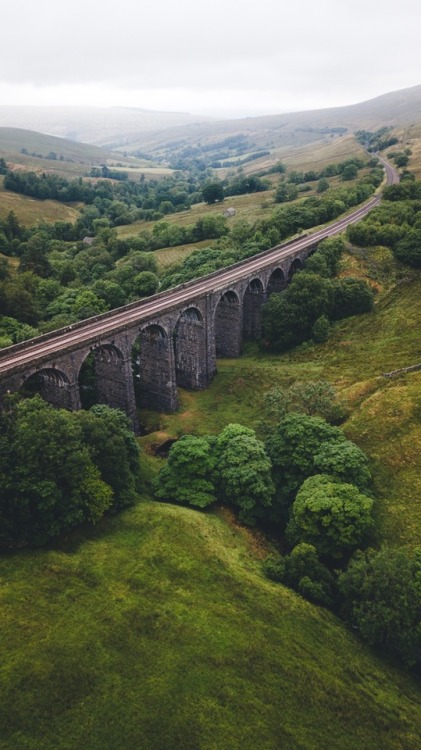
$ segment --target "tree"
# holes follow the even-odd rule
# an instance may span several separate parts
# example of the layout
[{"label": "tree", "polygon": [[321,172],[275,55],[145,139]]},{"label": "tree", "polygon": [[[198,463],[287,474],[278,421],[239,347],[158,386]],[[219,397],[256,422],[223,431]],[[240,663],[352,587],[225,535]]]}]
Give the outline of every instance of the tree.
[{"label": "tree", "polygon": [[287,536],[292,544],[304,542],[314,545],[321,556],[336,559],[355,550],[361,543],[373,525],[371,514],[374,500],[360,493],[354,485],[338,482],[328,475],[319,474],[305,479],[292,506],[290,519],[287,529]]},{"label": "tree", "polygon": [[330,328],[330,324],[328,319],[326,315],[321,315],[315,322],[312,330],[313,338],[316,343],[321,343],[325,342],[329,338]]},{"label": "tree", "polygon": [[374,302],[374,294],[372,288],[364,281],[360,279],[349,277],[334,280],[333,290],[334,298],[333,314],[334,319],[340,319],[352,315],[368,312],[372,310]]},{"label": "tree", "polygon": [[160,499],[190,505],[201,508],[205,508],[216,500],[216,492],[213,480],[214,460],[212,452],[212,441],[206,438],[198,438],[191,435],[185,435],[172,445],[169,454],[167,464],[160,470],[154,488],[156,497]]},{"label": "tree", "polygon": [[204,184],[202,188],[202,193],[204,201],[209,204],[213,204],[216,202],[224,200],[224,190],[223,185],[221,181],[215,179]]},{"label": "tree", "polygon": [[30,271],[39,276],[45,278],[49,276],[51,272],[51,267],[47,257],[48,245],[48,238],[44,233],[40,232],[32,235],[28,241],[20,247],[24,248],[22,253],[18,272],[22,273],[26,271]]},{"label": "tree", "polygon": [[310,338],[314,322],[322,315],[329,314],[332,308],[333,296],[332,285],[330,281],[312,273],[303,272],[295,275],[286,291],[281,294],[272,294],[263,308],[263,334],[270,348],[276,351],[282,351]]},{"label": "tree", "polygon": [[358,175],[358,169],[356,165],[354,164],[349,164],[342,169],[341,179],[344,181],[350,181],[356,179]]},{"label": "tree", "polygon": [[345,437],[340,429],[329,424],[323,418],[295,413],[286,415],[272,432],[266,442],[266,449],[273,466],[273,475],[277,491],[275,505],[279,520],[286,520],[289,508],[295,497],[297,491],[305,479],[316,473],[314,462],[314,457],[324,443],[333,441],[338,442],[344,441]]},{"label": "tree", "polygon": [[324,192],[330,187],[329,182],[325,177],[322,177],[318,182],[317,188],[317,192],[319,193],[323,193]]},{"label": "tree", "polygon": [[412,229],[407,232],[406,236],[398,242],[394,251],[396,258],[400,261],[416,268],[421,268],[421,229]]},{"label": "tree", "polygon": [[275,203],[281,203],[295,200],[298,196],[298,188],[295,184],[282,181],[279,185],[276,191],[275,196]]},{"label": "tree", "polygon": [[96,404],[88,411],[80,411],[75,413],[75,417],[81,425],[83,438],[88,448],[89,453],[93,462],[99,471],[102,479],[112,490],[112,501],[109,509],[115,511],[133,505],[141,488],[141,480],[139,456],[139,448],[127,417],[123,412],[117,409],[113,409],[103,404]]},{"label": "tree", "polygon": [[159,284],[159,278],[153,273],[149,271],[143,271],[136,275],[133,281],[133,290],[135,295],[139,297],[145,297],[149,296],[153,294],[158,290]]},{"label": "tree", "polygon": [[64,410],[53,409],[38,396],[18,403],[12,402],[0,415],[2,438],[0,448],[0,516],[1,524],[0,545],[5,548],[33,544],[38,545],[86,520],[94,522],[100,518],[112,502],[112,490],[101,478],[82,439],[81,429],[73,414]]},{"label": "tree", "polygon": [[74,301],[73,308],[73,313],[74,317],[77,321],[92,317],[105,312],[107,308],[103,300],[98,297],[92,290],[87,289],[79,293]]},{"label": "tree", "polygon": [[314,466],[317,473],[326,474],[333,476],[340,481],[356,485],[359,489],[363,490],[367,488],[371,477],[367,464],[368,464],[367,456],[352,442],[348,440],[342,440],[340,441],[330,441],[322,444],[314,456]]},{"label": "tree", "polygon": [[230,424],[218,436],[215,447],[215,473],[219,498],[239,509],[239,518],[247,523],[255,523],[256,519],[265,517],[267,508],[271,505],[274,488],[271,477],[271,465],[262,442],[257,439],[253,430],[238,424]]},{"label": "tree", "polygon": [[310,416],[319,416],[331,422],[342,417],[342,409],[338,401],[335,389],[327,380],[319,379],[320,380],[293,383],[289,388],[278,386],[265,393],[263,397],[264,421],[270,425],[271,430],[287,413],[296,412]]},{"label": "tree", "polygon": [[386,548],[379,551],[358,552],[351,561],[346,571],[339,576],[339,589],[343,598],[343,612],[352,625],[357,628],[363,639],[373,646],[377,646],[402,659],[409,665],[421,664],[421,548],[416,548],[412,553],[406,549]]}]

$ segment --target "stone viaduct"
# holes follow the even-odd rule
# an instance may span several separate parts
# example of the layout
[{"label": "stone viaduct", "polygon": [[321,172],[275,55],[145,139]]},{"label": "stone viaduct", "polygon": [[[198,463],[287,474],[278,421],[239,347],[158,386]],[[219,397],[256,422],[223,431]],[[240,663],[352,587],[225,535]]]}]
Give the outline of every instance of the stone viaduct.
[{"label": "stone viaduct", "polygon": [[[5,349],[0,351],[0,396],[33,384],[51,404],[73,410],[81,409],[82,374],[87,361],[93,362],[96,401],[124,410],[137,430],[135,391],[142,406],[171,412],[177,408],[177,386],[193,389],[204,389],[216,374],[216,357],[238,357],[244,339],[260,337],[262,305],[272,293],[282,291],[295,271],[303,266],[307,258],[321,240],[345,230],[348,225],[361,219],[382,200],[379,193],[350,213],[330,225],[308,235],[304,235],[202,278],[112,311]],[[399,174],[383,158],[379,158],[385,169],[387,184],[399,182]]]},{"label": "stone viaduct", "polygon": [[282,291],[295,271],[301,267],[318,242],[301,239],[301,246],[297,250],[292,242],[277,247],[285,257],[272,258],[274,249],[198,280],[139,302],[3,350],[0,354],[0,396],[32,384],[52,405],[73,410],[81,409],[82,368],[89,356],[93,354],[95,379],[96,401],[125,411],[137,429],[135,390],[142,407],[171,412],[177,408],[177,386],[189,389],[204,389],[216,373],[216,357],[239,357],[243,340],[259,338],[261,334],[262,305],[272,293]]}]

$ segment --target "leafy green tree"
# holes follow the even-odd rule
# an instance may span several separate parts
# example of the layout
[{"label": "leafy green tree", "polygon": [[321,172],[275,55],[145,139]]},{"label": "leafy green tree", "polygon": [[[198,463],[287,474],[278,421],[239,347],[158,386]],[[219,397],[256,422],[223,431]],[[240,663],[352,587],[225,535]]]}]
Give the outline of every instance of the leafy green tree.
[{"label": "leafy green tree", "polygon": [[107,307],[103,300],[98,297],[93,291],[88,289],[80,292],[77,295],[73,305],[73,316],[77,321],[92,317],[93,317],[106,311]]},{"label": "leafy green tree", "polygon": [[219,180],[215,179],[208,182],[203,185],[202,190],[203,199],[206,203],[211,204],[224,200],[224,190],[222,182]]},{"label": "leafy green tree", "polygon": [[1,521],[0,544],[3,548],[45,543],[50,538],[87,520],[94,522],[111,506],[112,490],[101,478],[82,439],[81,430],[72,413],[50,407],[38,396],[7,407],[0,414],[1,428],[0,463],[0,517]]},{"label": "leafy green tree", "polygon": [[315,322],[312,330],[313,338],[316,343],[322,343],[328,340],[330,330],[330,325],[329,320],[326,315],[321,315]]},{"label": "leafy green tree", "polygon": [[287,535],[291,543],[296,544],[304,542],[314,545],[321,556],[336,559],[352,552],[360,545],[373,525],[372,516],[373,499],[364,495],[353,485],[336,481],[331,476],[320,474],[305,479],[292,506],[290,518],[287,529]]},{"label": "leafy green tree", "polygon": [[119,285],[112,281],[105,279],[100,279],[94,283],[92,290],[97,297],[103,301],[108,309],[113,309],[121,306],[126,303],[126,295]]},{"label": "leafy green tree", "polygon": [[133,290],[136,296],[141,297],[145,297],[149,296],[153,294],[158,290],[159,286],[159,278],[153,273],[149,271],[143,271],[136,275],[133,281]]},{"label": "leafy green tree", "polygon": [[263,401],[264,420],[268,425],[270,431],[287,413],[296,412],[311,416],[317,416],[322,417],[328,421],[334,421],[340,419],[343,414],[343,409],[338,401],[335,389],[327,380],[319,379],[320,380],[301,382],[297,381],[287,388],[277,386],[264,394]]},{"label": "leafy green tree", "polygon": [[87,446],[92,460],[99,472],[102,480],[112,489],[112,501],[109,509],[115,511],[134,504],[141,487],[141,480],[139,456],[139,448],[127,417],[121,410],[114,409],[102,404],[96,404],[88,411],[80,411],[75,413],[75,417],[81,425],[83,438]]},{"label": "leafy green tree", "polygon": [[334,299],[333,318],[340,319],[352,315],[368,312],[372,310],[374,303],[374,293],[371,287],[364,281],[360,279],[349,277],[336,279],[333,287]]},{"label": "leafy green tree", "polygon": [[215,469],[219,498],[239,509],[239,518],[245,522],[252,524],[259,518],[265,517],[267,508],[271,505],[274,488],[271,477],[271,465],[262,442],[257,439],[254,430],[248,428],[238,424],[229,424],[218,436],[215,447]]},{"label": "leafy green tree", "polygon": [[329,182],[325,177],[323,177],[318,181],[317,190],[318,193],[322,193],[326,191],[330,187]]},{"label": "leafy green tree", "polygon": [[47,257],[48,245],[48,238],[44,233],[40,232],[34,234],[29,238],[28,242],[21,245],[23,249],[18,272],[22,273],[26,271],[30,271],[43,278],[47,278],[51,273],[51,267]]},{"label": "leafy green tree", "polygon": [[319,560],[316,548],[312,545],[301,541],[285,558],[285,569],[284,582],[289,586],[293,588],[314,603],[326,605],[331,605],[333,597],[334,579],[327,567]]},{"label": "leafy green tree", "polygon": [[346,440],[340,429],[329,424],[323,418],[296,413],[289,413],[282,419],[266,440],[266,450],[273,465],[273,476],[276,488],[276,496],[274,504],[274,520],[286,521],[289,508],[299,488],[305,479],[316,473],[314,462],[314,457],[323,444],[334,441],[336,443]]},{"label": "leafy green tree", "polygon": [[352,625],[357,628],[362,638],[372,646],[376,646],[398,657],[411,666],[421,663],[421,548],[417,548],[412,552],[402,548],[385,548],[379,551],[357,552],[346,570],[339,576],[339,588],[343,598],[343,612]]},{"label": "leafy green tree", "polygon": [[348,440],[342,440],[338,441],[330,441],[322,444],[314,456],[314,466],[317,473],[331,475],[337,480],[355,485],[362,490],[366,489],[370,481],[371,476],[368,467],[368,460],[366,455],[352,442]]},{"label": "leafy green tree", "polygon": [[396,258],[400,261],[416,268],[421,268],[421,229],[412,229],[408,231],[405,237],[398,242],[394,251]]},{"label": "leafy green tree", "polygon": [[333,602],[335,580],[328,568],[319,560],[316,548],[312,545],[302,542],[292,549],[289,555],[284,556],[276,555],[267,556],[263,564],[263,570],[266,576],[272,580],[282,583],[292,588],[314,603],[326,606],[331,606]]},{"label": "leafy green tree", "polygon": [[275,203],[282,203],[295,200],[298,196],[298,188],[295,184],[282,181],[279,185],[275,193]]},{"label": "leafy green tree", "polygon": [[171,447],[166,465],[159,472],[155,485],[155,496],[160,499],[190,505],[201,508],[205,508],[216,500],[216,492],[213,480],[214,460],[212,449],[212,441],[206,438],[200,438],[190,435],[184,435]]},{"label": "leafy green tree", "polygon": [[282,351],[310,338],[315,321],[322,315],[329,315],[333,302],[333,293],[331,281],[312,273],[303,272],[295,275],[286,291],[281,294],[272,294],[263,308],[263,334],[270,348],[276,351]]},{"label": "leafy green tree", "polygon": [[341,175],[341,179],[344,181],[350,181],[356,179],[358,175],[358,169],[356,165],[354,164],[348,164],[343,170]]}]

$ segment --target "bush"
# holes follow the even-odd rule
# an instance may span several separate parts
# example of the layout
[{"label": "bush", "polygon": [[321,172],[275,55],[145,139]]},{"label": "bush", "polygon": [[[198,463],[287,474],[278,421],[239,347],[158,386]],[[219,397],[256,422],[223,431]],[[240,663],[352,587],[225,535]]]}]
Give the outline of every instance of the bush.
[{"label": "bush", "polygon": [[377,552],[372,549],[364,553],[358,552],[351,561],[347,569],[339,578],[339,589],[343,598],[343,612],[351,624],[357,628],[362,638],[371,645],[379,647],[403,660],[408,665],[421,665],[421,547],[411,552],[405,549],[384,549]]},{"label": "bush", "polygon": [[319,474],[311,477],[304,481],[291,508],[290,520],[287,529],[287,535],[291,543],[296,544],[303,541],[315,546],[319,554],[323,557],[337,559],[355,550],[362,542],[373,525],[371,514],[373,503],[372,499],[360,493],[354,485],[338,482],[328,475]]},{"label": "bush", "polygon": [[365,281],[350,277],[334,280],[333,288],[334,300],[332,318],[338,319],[357,314],[368,312],[372,310],[374,302],[374,293],[371,287]]},{"label": "bush", "polygon": [[73,413],[48,406],[39,396],[25,400],[9,399],[0,415],[0,546],[4,548],[43,544],[51,538],[86,521],[95,523],[107,510],[124,506],[134,501],[139,471],[138,450],[134,435],[128,433],[127,418],[120,412],[102,406],[97,414],[82,412]]}]

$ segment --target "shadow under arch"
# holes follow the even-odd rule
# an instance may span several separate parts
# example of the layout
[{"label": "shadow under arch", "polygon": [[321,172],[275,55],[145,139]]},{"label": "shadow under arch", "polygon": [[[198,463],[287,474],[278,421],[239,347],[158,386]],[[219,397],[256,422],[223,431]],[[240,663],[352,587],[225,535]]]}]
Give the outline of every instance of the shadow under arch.
[{"label": "shadow under arch", "polygon": [[288,279],[290,280],[296,272],[302,270],[304,266],[302,262],[299,258],[295,258],[291,264],[288,271]]},{"label": "shadow under arch", "polygon": [[254,278],[249,283],[245,291],[243,299],[243,339],[259,339],[261,336],[261,326],[262,306],[266,297],[262,281],[258,278]]},{"label": "shadow under arch", "polygon": [[174,353],[172,343],[165,329],[157,324],[149,324],[142,327],[133,345],[133,373],[136,404],[141,407],[161,411],[175,411],[178,402],[177,398]]},{"label": "shadow under arch", "polygon": [[207,334],[202,314],[196,306],[190,306],[181,312],[174,329],[173,335],[176,379],[177,385],[188,389],[201,389],[208,385],[207,350]]},{"label": "shadow under arch", "polygon": [[124,356],[120,349],[111,343],[96,344],[86,356],[79,370],[78,383],[82,408],[87,409],[97,403],[103,403],[114,408],[122,408],[126,406],[125,400],[121,398],[122,386],[124,391]]},{"label": "shadow under arch", "polygon": [[276,293],[280,293],[285,290],[288,282],[282,269],[277,267],[270,275],[267,287],[267,298],[269,298],[271,294]]},{"label": "shadow under arch", "polygon": [[26,397],[31,397],[38,393],[48,403],[58,408],[65,408],[71,410],[79,408],[79,401],[77,392],[75,393],[69,378],[65,372],[59,369],[52,367],[46,367],[36,371],[24,380],[19,389],[19,393]]}]

